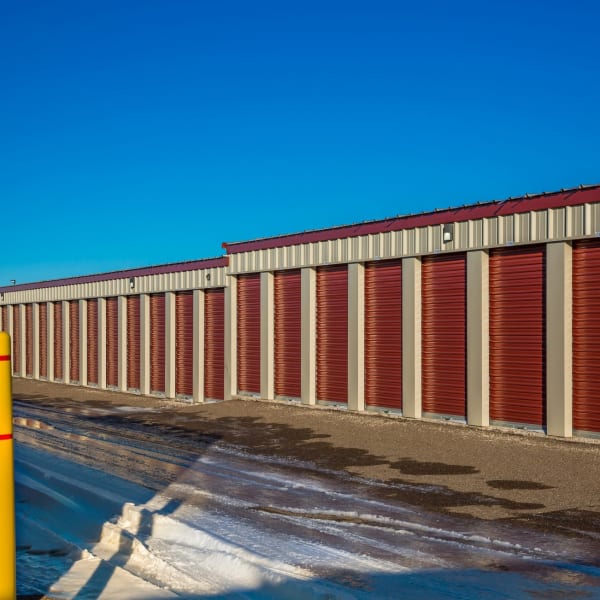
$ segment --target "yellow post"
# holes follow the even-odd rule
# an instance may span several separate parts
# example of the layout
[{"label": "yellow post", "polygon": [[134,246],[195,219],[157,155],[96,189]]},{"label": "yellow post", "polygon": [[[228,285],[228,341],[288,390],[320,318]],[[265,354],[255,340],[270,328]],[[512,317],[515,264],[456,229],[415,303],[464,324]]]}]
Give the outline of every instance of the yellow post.
[{"label": "yellow post", "polygon": [[12,383],[10,337],[6,332],[0,332],[0,600],[12,600],[16,598],[16,544],[15,521],[14,474],[13,438],[12,415]]}]

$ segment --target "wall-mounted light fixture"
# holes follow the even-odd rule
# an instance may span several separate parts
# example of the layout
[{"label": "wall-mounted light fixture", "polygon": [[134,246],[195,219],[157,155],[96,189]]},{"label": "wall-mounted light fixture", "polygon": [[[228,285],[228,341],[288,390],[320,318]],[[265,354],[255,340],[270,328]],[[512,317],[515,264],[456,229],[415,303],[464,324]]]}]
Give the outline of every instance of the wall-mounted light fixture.
[{"label": "wall-mounted light fixture", "polygon": [[4,292],[1,292],[0,295],[0,301],[4,301]]},{"label": "wall-mounted light fixture", "polygon": [[454,224],[444,224],[443,227],[443,241],[444,243],[448,243],[453,241],[453,238]]},{"label": "wall-mounted light fixture", "polygon": [[210,283],[211,277],[210,273],[207,273],[206,276],[206,281],[209,281]]},{"label": "wall-mounted light fixture", "polygon": [[135,286],[135,281],[133,277],[132,276],[129,280],[129,286],[130,290],[133,290]]}]

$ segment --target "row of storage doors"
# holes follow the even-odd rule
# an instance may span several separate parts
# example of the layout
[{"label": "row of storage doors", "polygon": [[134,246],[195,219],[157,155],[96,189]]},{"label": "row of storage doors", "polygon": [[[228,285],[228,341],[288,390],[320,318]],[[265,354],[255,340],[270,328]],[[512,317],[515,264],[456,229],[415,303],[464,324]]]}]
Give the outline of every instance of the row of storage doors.
[{"label": "row of storage doors", "polygon": [[[490,417],[493,422],[523,424],[542,427],[546,424],[545,304],[546,292],[545,247],[541,245],[495,250],[490,253],[489,269],[490,379]],[[424,414],[463,418],[467,417],[466,278],[466,254],[457,253],[423,257],[421,274],[422,350],[422,406]],[[368,407],[402,410],[402,264],[400,260],[369,262],[365,266],[365,402]],[[573,424],[575,430],[600,432],[600,352],[597,341],[600,330],[600,241],[575,243],[573,251]],[[316,391],[318,401],[346,403],[348,392],[348,268],[343,265],[317,269],[316,360]],[[300,271],[285,271],[274,274],[275,392],[277,396],[299,398],[301,391],[301,298]],[[238,280],[238,388],[241,393],[260,394],[260,280],[258,274],[240,276]]]},{"label": "row of storage doors", "polygon": [[[490,309],[490,416],[492,421],[544,426],[546,389],[545,341],[545,249],[543,245],[495,250],[490,253],[489,269]],[[466,254],[458,253],[423,257],[421,275],[422,349],[422,403],[423,413],[466,418]],[[368,407],[402,411],[402,261],[392,260],[365,264],[365,402]],[[573,249],[573,424],[575,430],[600,432],[600,353],[597,342],[600,331],[600,240],[576,242]],[[344,265],[317,269],[316,336],[316,394],[319,401],[346,403],[348,395],[348,267]],[[301,397],[302,289],[299,269],[274,273],[274,390],[278,397],[297,398]],[[237,288],[237,370],[238,392],[260,395],[261,288],[259,274],[239,276]],[[69,373],[63,373],[63,342],[62,303],[39,304],[40,377],[48,377],[47,310],[53,310],[54,332],[53,359],[54,379],[75,382],[79,379],[79,302],[69,303]],[[206,291],[204,307],[204,352],[205,398],[224,398],[224,289]],[[193,295],[183,291],[175,296],[176,329],[175,386],[178,395],[193,395]],[[150,391],[165,392],[165,295],[150,296]],[[127,388],[140,389],[141,315],[139,296],[129,296],[127,301]],[[106,385],[117,388],[119,375],[119,299],[106,298]],[[87,301],[87,381],[98,384],[99,355],[98,300]],[[25,305],[25,373],[33,374],[33,306]],[[21,372],[21,339],[13,336],[14,371]],[[14,331],[21,331],[21,312],[13,311]],[[2,322],[7,323],[6,306]]]},{"label": "row of storage doors", "polygon": [[[53,313],[52,379],[79,384],[81,352],[80,343],[80,302],[74,299],[68,303],[69,322],[67,347],[64,338],[63,307],[61,302],[39,304],[39,374],[41,378],[49,378],[48,309]],[[204,314],[204,394],[206,399],[224,399],[224,289],[214,289],[205,291]],[[193,292],[177,292],[175,296],[175,393],[181,396],[193,396],[193,361]],[[150,295],[149,339],[150,353],[150,392],[165,393],[166,337],[166,303],[164,294]],[[126,388],[132,391],[140,391],[142,339],[140,296],[127,296],[126,300]],[[108,297],[106,301],[106,316],[104,350],[107,388],[119,387],[119,301],[117,297]],[[86,304],[87,310],[86,352],[87,384],[99,385],[100,355],[100,327],[98,299],[89,299]],[[25,375],[33,377],[33,306],[28,303],[25,307],[25,340],[13,334],[13,371],[21,374],[21,343],[25,343],[26,353]],[[21,331],[21,313],[15,309],[13,313],[13,331]],[[69,372],[64,374],[64,354],[68,346]],[[8,308],[3,306],[2,325],[8,324]]]}]

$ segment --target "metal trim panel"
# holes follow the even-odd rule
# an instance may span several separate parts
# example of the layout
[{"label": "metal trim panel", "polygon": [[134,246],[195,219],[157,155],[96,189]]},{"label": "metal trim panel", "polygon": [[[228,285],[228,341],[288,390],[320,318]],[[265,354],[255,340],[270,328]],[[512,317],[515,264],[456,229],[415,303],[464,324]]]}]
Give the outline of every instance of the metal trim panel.
[{"label": "metal trim panel", "polygon": [[316,322],[317,336],[316,344],[317,374],[316,388],[317,400],[326,402],[347,403],[348,397],[348,270],[347,265],[322,267],[317,270],[317,318]]},{"label": "metal trim panel", "polygon": [[366,406],[402,410],[402,259],[385,261],[371,262],[365,265],[365,402]]},{"label": "metal trim panel", "polygon": [[545,349],[546,339],[545,316],[545,246],[496,250],[491,253],[489,262],[490,274],[490,418],[495,421],[544,426],[546,422],[545,373]]},{"label": "metal trim panel", "polygon": [[462,253],[423,257],[422,265],[422,412],[427,413],[465,417],[467,412],[466,371],[466,254]]},{"label": "metal trim panel", "polygon": [[237,369],[238,393],[260,394],[260,362],[261,354],[260,337],[261,331],[260,276],[256,274],[239,276],[237,290]]},{"label": "metal trim panel", "polygon": [[291,398],[301,398],[301,270],[275,271],[274,278],[274,361],[275,365],[274,382],[276,395]]}]

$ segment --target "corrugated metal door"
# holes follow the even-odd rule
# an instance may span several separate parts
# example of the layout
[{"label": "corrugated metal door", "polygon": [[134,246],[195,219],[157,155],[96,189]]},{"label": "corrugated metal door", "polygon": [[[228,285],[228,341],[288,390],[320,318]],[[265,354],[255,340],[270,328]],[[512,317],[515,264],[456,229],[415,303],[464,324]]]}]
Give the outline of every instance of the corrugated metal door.
[{"label": "corrugated metal door", "polygon": [[347,265],[319,268],[317,272],[317,393],[317,400],[347,403],[348,377],[348,272]]},{"label": "corrugated metal door", "polygon": [[237,326],[237,346],[238,364],[237,368],[238,384],[239,393],[251,393],[260,394],[260,274],[240,275],[238,279],[237,306],[238,319]]},{"label": "corrugated metal door", "polygon": [[150,373],[151,385],[151,392],[165,393],[165,346],[166,342],[165,333],[165,294],[154,294],[150,296],[150,357],[151,369]]},{"label": "corrugated metal door", "polygon": [[26,325],[26,374],[29,378],[33,376],[33,304],[27,304],[25,313]]},{"label": "corrugated metal door", "polygon": [[54,381],[62,381],[63,377],[63,317],[62,302],[56,302],[53,304],[54,316],[54,347],[53,351],[54,367]]},{"label": "corrugated metal door", "polygon": [[424,257],[422,263],[422,412],[465,417],[466,413],[466,254],[460,253],[440,256]]},{"label": "corrugated metal door", "polygon": [[583,431],[600,432],[600,271],[600,240],[576,242],[573,249],[573,429]]},{"label": "corrugated metal door", "polygon": [[205,292],[204,333],[204,391],[205,399],[220,400],[224,399],[224,289],[212,289]]},{"label": "corrugated metal door", "polygon": [[74,383],[78,383],[80,374],[80,363],[79,359],[80,353],[80,348],[79,305],[79,300],[73,300],[69,302],[69,359],[70,381]]},{"label": "corrugated metal door", "polygon": [[9,306],[5,305],[1,307],[2,313],[2,331],[7,332],[9,331],[8,322],[8,307]]},{"label": "corrugated metal door", "polygon": [[39,374],[40,378],[48,379],[48,330],[47,305],[45,302],[39,304]]},{"label": "corrugated metal door", "polygon": [[90,299],[87,303],[87,374],[88,384],[98,384],[98,377],[99,361],[98,348],[99,344],[98,339],[98,299]]},{"label": "corrugated metal door", "polygon": [[20,374],[21,368],[21,318],[20,305],[13,305],[13,319],[12,356],[13,374]]},{"label": "corrugated metal door", "polygon": [[401,260],[390,260],[388,261],[366,263],[365,268],[365,402],[367,406],[402,409],[402,279]]},{"label": "corrugated metal door", "polygon": [[140,385],[141,339],[140,338],[141,334],[140,321],[140,296],[127,296],[127,388],[131,390],[140,390]]},{"label": "corrugated metal door", "polygon": [[112,387],[118,387],[118,356],[119,352],[118,343],[118,297],[111,297],[106,299],[106,385]]},{"label": "corrugated metal door", "polygon": [[274,276],[274,327],[275,395],[300,399],[301,392],[301,270],[277,271]]},{"label": "corrugated metal door", "polygon": [[176,322],[175,326],[176,332],[176,344],[175,353],[176,375],[175,385],[177,394],[189,396],[193,396],[193,338],[194,334],[193,323],[193,291],[177,292],[175,298]]},{"label": "corrugated metal door", "polygon": [[494,250],[490,256],[490,416],[492,420],[515,423],[522,423],[543,426],[545,422],[546,411],[545,402],[545,255],[543,247],[535,247]]}]

